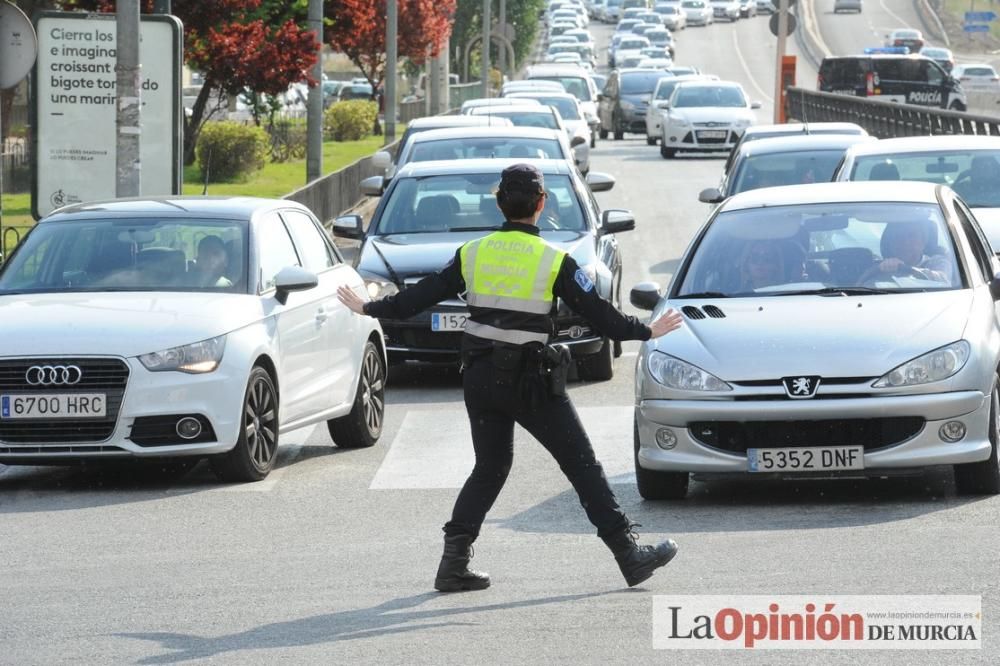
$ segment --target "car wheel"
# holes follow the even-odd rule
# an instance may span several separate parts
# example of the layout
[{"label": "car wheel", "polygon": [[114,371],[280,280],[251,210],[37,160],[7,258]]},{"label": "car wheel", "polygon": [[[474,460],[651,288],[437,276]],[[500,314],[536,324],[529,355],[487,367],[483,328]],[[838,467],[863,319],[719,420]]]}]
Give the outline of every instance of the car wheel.
[{"label": "car wheel", "polygon": [[255,366],[251,372],[244,398],[240,432],[236,446],[227,453],[210,458],[211,467],[220,480],[228,482],[249,482],[263,480],[272,469],[277,456],[278,440],[278,397],[271,375],[260,366]]},{"label": "car wheel", "polygon": [[612,379],[613,375],[613,345],[610,339],[605,338],[601,347],[597,353],[581,358],[578,362],[578,372],[580,379],[592,381],[606,381]]},{"label": "car wheel", "polygon": [[599,138],[602,140],[606,140],[608,137],[608,132],[607,130],[603,128],[599,130]]},{"label": "car wheel", "polygon": [[345,416],[328,421],[328,430],[333,441],[341,448],[365,448],[373,446],[380,437],[384,421],[384,413],[385,405],[384,394],[386,375],[382,359],[377,346],[371,341],[367,341],[365,348],[357,391],[351,412]]},{"label": "car wheel", "polygon": [[676,155],[676,149],[666,148],[661,142],[660,155],[665,159],[673,159]]},{"label": "car wheel", "polygon": [[995,386],[991,394],[991,403],[988,427],[988,434],[991,445],[991,450],[989,458],[983,462],[954,465],[956,489],[960,495],[994,495],[1000,493],[1000,463],[998,463],[998,442],[1000,442],[1000,421],[998,421],[998,410],[1000,410],[1000,388]]},{"label": "car wheel", "polygon": [[656,145],[657,143],[657,139],[655,136],[651,136],[647,135],[646,140],[647,145],[652,146]]},{"label": "car wheel", "polygon": [[634,419],[634,465],[638,492],[643,499],[652,500],[684,499],[687,495],[689,484],[689,474],[685,472],[665,472],[645,469],[640,466],[638,456],[639,448],[639,440],[637,423]]}]

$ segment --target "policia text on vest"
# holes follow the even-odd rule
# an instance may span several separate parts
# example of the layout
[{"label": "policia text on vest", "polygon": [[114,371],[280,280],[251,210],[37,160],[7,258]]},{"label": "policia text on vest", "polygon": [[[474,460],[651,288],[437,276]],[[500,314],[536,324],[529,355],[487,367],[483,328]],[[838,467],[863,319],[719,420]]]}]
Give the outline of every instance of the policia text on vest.
[{"label": "policia text on vest", "polygon": [[681,325],[681,315],[671,311],[648,326],[633,317],[625,316],[598,295],[593,283],[570,256],[541,240],[535,224],[545,205],[543,174],[532,165],[518,164],[503,170],[497,193],[498,205],[508,221],[496,232],[462,246],[447,266],[394,296],[367,303],[351,290],[342,286],[339,299],[359,315],[405,319],[441,301],[465,292],[470,312],[462,342],[464,396],[469,416],[476,462],[457,499],[450,520],[444,525],[445,547],[434,584],[439,591],[482,590],[490,585],[489,575],[468,569],[472,544],[506,480],[513,461],[513,425],[518,422],[552,454],[575,489],[590,521],[613,553],[629,587],[642,582],[673,558],[678,547],[671,539],[655,546],[638,546],[633,522],[622,512],[566,392],[551,389],[542,401],[530,390],[532,373],[544,373],[565,363],[565,355],[546,347],[553,330],[553,313],[557,296],[604,335],[615,340],[645,340],[670,333]]}]

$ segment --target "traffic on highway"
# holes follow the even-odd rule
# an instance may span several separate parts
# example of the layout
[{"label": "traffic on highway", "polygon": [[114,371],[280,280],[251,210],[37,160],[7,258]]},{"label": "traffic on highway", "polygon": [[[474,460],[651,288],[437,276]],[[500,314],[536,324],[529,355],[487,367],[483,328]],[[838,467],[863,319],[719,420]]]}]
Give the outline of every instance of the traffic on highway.
[{"label": "traffic on highway", "polygon": [[[368,204],[328,222],[294,202],[247,197],[163,197],[73,204],[44,217],[0,268],[0,314],[11,341],[0,355],[0,522],[5,560],[9,663],[176,663],[390,663],[510,662],[661,663],[675,648],[907,649],[859,659],[859,663],[936,663],[922,649],[971,649],[969,663],[994,663],[1000,450],[1000,138],[977,136],[880,137],[848,116],[837,122],[775,123],[775,45],[766,22],[778,10],[769,0],[545,0],[535,58],[486,97],[465,101],[454,113],[411,121],[396,148],[373,156],[378,172],[358,186]],[[801,29],[820,58],[789,39],[799,86],[838,95],[891,101],[962,113],[1000,91],[992,66],[935,43],[910,5],[814,0]],[[883,625],[867,614],[852,639],[851,603],[867,612],[929,613],[919,624]],[[804,612],[838,620],[837,631],[795,632],[785,614]],[[775,652],[767,663],[826,663],[830,653]],[[749,612],[734,629],[721,606],[759,609],[760,628]],[[722,663],[723,654],[684,652],[691,663]]]}]

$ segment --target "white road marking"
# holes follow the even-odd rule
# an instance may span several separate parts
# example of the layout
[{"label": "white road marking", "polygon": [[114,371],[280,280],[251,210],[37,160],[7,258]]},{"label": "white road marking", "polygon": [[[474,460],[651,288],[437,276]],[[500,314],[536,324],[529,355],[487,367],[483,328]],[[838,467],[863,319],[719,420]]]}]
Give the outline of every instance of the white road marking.
[{"label": "white road marking", "polygon": [[889,9],[884,0],[879,0],[880,5],[884,11],[898,21],[901,27],[908,28],[912,28],[906,21]]},{"label": "white road marking", "polygon": [[744,59],[742,50],[740,48],[736,29],[731,31],[733,38],[734,47],[737,54],[737,60],[743,68],[746,75],[753,86],[768,102],[773,104],[773,97],[768,94],[758,83],[751,70]]},{"label": "white road marking", "polygon": [[[429,489],[458,489],[463,485],[475,462],[466,412],[462,410],[411,410],[405,417],[370,485],[372,490]],[[577,407],[578,412],[592,443],[597,457],[601,462],[609,479],[616,484],[632,483],[634,479],[632,441],[633,406],[613,407]],[[525,445],[539,446],[527,432],[517,426],[515,430],[515,457],[519,448]]]}]

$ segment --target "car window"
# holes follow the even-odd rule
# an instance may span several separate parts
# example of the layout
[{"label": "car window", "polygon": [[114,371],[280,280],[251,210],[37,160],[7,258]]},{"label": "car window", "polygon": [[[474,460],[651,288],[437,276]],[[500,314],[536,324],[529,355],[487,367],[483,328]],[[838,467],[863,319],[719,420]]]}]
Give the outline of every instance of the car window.
[{"label": "car window", "polygon": [[315,273],[319,273],[334,266],[337,261],[329,242],[320,231],[313,219],[308,215],[299,211],[288,210],[280,212],[293,237],[296,248],[305,268]]},{"label": "car window", "polygon": [[995,76],[995,72],[992,68],[986,67],[966,67],[961,71],[965,75],[988,76]]},{"label": "car window", "polygon": [[23,292],[125,291],[185,291],[200,290],[246,292],[246,223],[238,221],[160,218],[71,221],[38,225],[25,239],[0,274],[0,293]]},{"label": "car window", "polygon": [[581,76],[567,76],[543,75],[541,76],[532,76],[531,79],[535,79],[555,81],[563,85],[566,91],[581,101],[591,101],[592,97],[586,79]]},{"label": "car window", "polygon": [[844,154],[844,149],[804,151],[752,155],[742,161],[732,179],[732,185],[728,195],[760,188],[830,181],[837,166]]},{"label": "car window", "polygon": [[950,186],[970,207],[1000,207],[1000,150],[954,150],[859,156],[855,159],[850,175],[851,181],[892,180],[907,180],[931,182]]},{"label": "car window", "polygon": [[[375,225],[374,233],[382,235],[413,233],[429,233],[498,227],[504,223],[503,217],[496,205],[495,189],[499,183],[499,174],[459,174],[400,179],[387,194],[388,199]],[[545,177],[547,201],[538,227],[543,230],[585,230],[582,208],[569,175],[547,175]]]},{"label": "car window", "polygon": [[675,92],[671,106],[675,108],[698,107],[721,107],[734,108],[747,106],[746,100],[741,90],[731,86],[691,86],[678,88]]},{"label": "car window", "polygon": [[520,157],[544,159],[567,159],[558,140],[520,137],[467,137],[461,138],[418,142],[414,144],[407,161],[418,162],[422,161],[443,160]]},{"label": "car window", "polygon": [[650,94],[663,74],[658,72],[635,72],[622,75],[622,94],[626,95],[645,94]]},{"label": "car window", "polygon": [[920,70],[921,74],[918,78],[932,85],[940,85],[943,83],[945,74],[941,69],[932,62],[922,61],[920,64]]},{"label": "car window", "polygon": [[269,214],[255,227],[260,266],[259,291],[263,292],[274,287],[276,277],[282,269],[291,266],[301,266],[300,261],[288,232],[277,214]]},{"label": "car window", "polygon": [[669,100],[678,82],[675,80],[665,80],[661,79],[656,88],[654,98],[660,100]]},{"label": "car window", "polygon": [[770,296],[832,288],[866,287],[893,292],[958,289],[965,284],[948,228],[937,204],[895,203],[827,203],[758,208],[719,213],[697,245],[676,289],[677,296],[715,291],[730,297]]},{"label": "car window", "polygon": [[559,127],[556,117],[550,110],[543,111],[497,111],[490,114],[492,115],[509,119],[514,126],[543,128],[548,129],[558,129]]},{"label": "car window", "polygon": [[875,65],[876,72],[878,79],[874,82],[877,86],[881,80],[891,81],[912,80],[912,76],[908,78],[904,74],[904,65],[905,61],[897,59],[886,59],[882,60],[876,60]]},{"label": "car window", "polygon": [[984,236],[979,226],[975,222],[973,217],[957,200],[953,205],[963,230],[973,251],[980,272],[985,282],[989,283],[992,279],[992,267],[990,258],[992,251],[990,243]]}]

